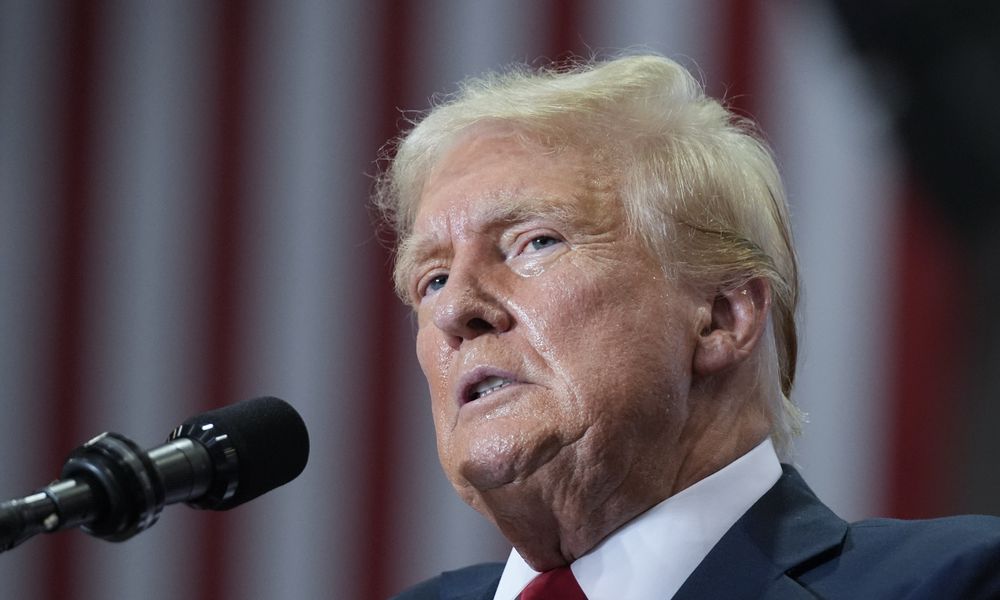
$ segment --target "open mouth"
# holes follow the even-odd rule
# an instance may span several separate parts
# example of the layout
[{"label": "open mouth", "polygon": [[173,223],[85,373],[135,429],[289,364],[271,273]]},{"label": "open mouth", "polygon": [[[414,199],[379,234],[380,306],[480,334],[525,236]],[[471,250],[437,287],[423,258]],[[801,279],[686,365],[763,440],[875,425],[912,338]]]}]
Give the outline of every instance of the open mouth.
[{"label": "open mouth", "polygon": [[489,376],[470,389],[467,401],[471,402],[480,399],[508,386],[514,382],[510,379],[496,376]]}]

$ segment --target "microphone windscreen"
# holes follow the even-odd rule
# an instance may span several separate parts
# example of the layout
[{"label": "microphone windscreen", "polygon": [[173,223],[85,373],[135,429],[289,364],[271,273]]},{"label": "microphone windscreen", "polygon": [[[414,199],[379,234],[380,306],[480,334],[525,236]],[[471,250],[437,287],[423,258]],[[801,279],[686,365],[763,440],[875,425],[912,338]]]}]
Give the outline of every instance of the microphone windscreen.
[{"label": "microphone windscreen", "polygon": [[238,466],[238,484],[234,495],[211,509],[228,510],[290,481],[301,473],[307,462],[309,451],[309,441],[307,429],[300,415],[285,401],[272,397],[262,397],[243,401],[197,415],[186,421],[183,425],[200,425],[213,424],[216,432],[228,434],[237,454]]}]

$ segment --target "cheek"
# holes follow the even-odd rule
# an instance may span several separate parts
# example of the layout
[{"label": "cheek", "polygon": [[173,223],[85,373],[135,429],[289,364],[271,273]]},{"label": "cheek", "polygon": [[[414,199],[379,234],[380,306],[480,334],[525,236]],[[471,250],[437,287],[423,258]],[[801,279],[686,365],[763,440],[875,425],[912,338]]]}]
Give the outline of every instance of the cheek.
[{"label": "cheek", "polygon": [[666,307],[670,301],[658,286],[640,282],[637,278],[649,276],[624,266],[615,269],[609,266],[602,272],[582,269],[545,281],[534,295],[536,301],[530,304],[532,330],[552,348],[573,349],[572,355],[584,355],[583,350],[589,350],[604,358],[610,353],[629,349],[643,338],[653,335],[667,327],[669,315]]},{"label": "cheek", "polygon": [[415,346],[418,362],[428,382],[432,384],[433,375],[438,369],[440,362],[438,354],[435,350],[435,345],[429,333],[424,327],[418,329]]},{"label": "cheek", "polygon": [[422,328],[417,332],[416,345],[416,351],[419,364],[432,393],[435,398],[447,388],[449,368],[453,354],[440,335],[435,335],[432,328]]},{"label": "cheek", "polygon": [[416,345],[416,351],[419,364],[427,382],[431,401],[431,407],[436,428],[440,431],[446,429],[445,425],[452,417],[453,411],[448,409],[453,406],[450,396],[450,367],[454,354],[440,335],[436,335],[433,328],[422,328],[417,332]]},{"label": "cheek", "polygon": [[646,270],[619,264],[594,274],[591,269],[546,282],[538,295],[537,314],[532,332],[538,341],[536,345],[577,397],[594,398],[613,396],[626,392],[645,394],[656,387],[662,394],[669,394],[672,387],[685,387],[684,366],[693,354],[693,344],[685,332],[686,298],[680,293],[667,290],[662,280],[656,279]]}]

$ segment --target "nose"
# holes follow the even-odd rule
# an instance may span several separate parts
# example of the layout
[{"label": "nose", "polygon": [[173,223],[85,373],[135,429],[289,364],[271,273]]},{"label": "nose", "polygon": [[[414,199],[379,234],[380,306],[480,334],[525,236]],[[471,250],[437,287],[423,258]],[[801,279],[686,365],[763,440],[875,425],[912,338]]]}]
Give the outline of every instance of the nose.
[{"label": "nose", "polygon": [[498,287],[490,284],[482,274],[477,275],[467,270],[457,270],[453,268],[444,286],[438,293],[434,309],[433,319],[434,325],[448,336],[449,345],[457,349],[463,341],[467,341],[484,334],[502,333],[510,329],[513,319],[504,304],[502,295],[498,291]]}]

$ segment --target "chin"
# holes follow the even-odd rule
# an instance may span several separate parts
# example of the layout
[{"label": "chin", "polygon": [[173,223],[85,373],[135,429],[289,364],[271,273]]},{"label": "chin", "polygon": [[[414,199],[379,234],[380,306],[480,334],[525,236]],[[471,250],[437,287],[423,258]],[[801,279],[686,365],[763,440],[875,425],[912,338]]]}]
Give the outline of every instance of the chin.
[{"label": "chin", "polygon": [[465,482],[468,486],[481,491],[496,489],[512,482],[519,476],[517,461],[504,453],[494,454],[472,454],[460,462],[457,469],[459,480]]},{"label": "chin", "polygon": [[459,455],[461,458],[453,462],[459,480],[480,491],[494,490],[516,481],[524,480],[540,469],[559,453],[561,446],[557,435],[542,435],[535,439],[521,431],[514,432],[505,431],[475,438]]}]

